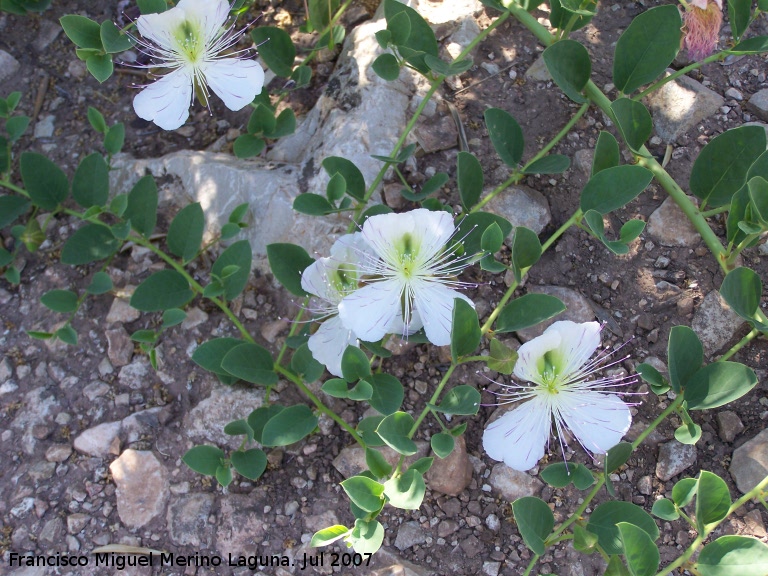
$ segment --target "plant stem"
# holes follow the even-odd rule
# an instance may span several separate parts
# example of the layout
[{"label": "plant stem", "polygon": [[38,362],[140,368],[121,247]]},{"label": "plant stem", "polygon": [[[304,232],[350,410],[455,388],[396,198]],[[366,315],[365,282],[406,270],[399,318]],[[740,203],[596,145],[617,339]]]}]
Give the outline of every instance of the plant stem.
[{"label": "plant stem", "polygon": [[570,516],[567,520],[556,529],[555,529],[547,540],[549,543],[550,538],[559,536],[562,532],[577,520],[581,516],[605,483],[605,477],[601,474],[593,488],[580,505]]},{"label": "plant stem", "polygon": [[722,213],[726,212],[730,209],[730,205],[723,205],[723,206],[716,208],[700,212],[701,216],[706,218]]},{"label": "plant stem", "polygon": [[26,197],[26,198],[30,198],[29,193],[24,189],[13,184],[7,180],[0,180],[0,186],[2,186],[20,194]]},{"label": "plant stem", "polygon": [[651,432],[669,415],[677,410],[677,409],[682,403],[684,399],[683,394],[678,394],[669,406],[652,422],[645,429],[632,443],[632,448],[634,452]]},{"label": "plant stem", "polygon": [[748,343],[761,333],[757,329],[753,329],[743,338],[723,355],[718,361],[724,361],[729,359]]},{"label": "plant stem", "polygon": [[695,62],[670,74],[659,80],[632,98],[632,99],[637,101],[641,100],[649,94],[660,88],[665,84],[691,71],[699,68],[708,63],[716,61],[724,58],[727,56],[727,52],[720,52],[713,54],[699,62]]},{"label": "plant stem", "polygon": [[428,413],[432,410],[430,406],[435,405],[444,387],[450,378],[457,365],[458,364],[452,363],[442,378],[437,388],[431,398],[427,406],[422,411],[409,432],[408,437],[411,439]]},{"label": "plant stem", "polygon": [[535,552],[529,563],[523,575],[524,576],[529,576],[532,570],[539,558],[539,557]]}]

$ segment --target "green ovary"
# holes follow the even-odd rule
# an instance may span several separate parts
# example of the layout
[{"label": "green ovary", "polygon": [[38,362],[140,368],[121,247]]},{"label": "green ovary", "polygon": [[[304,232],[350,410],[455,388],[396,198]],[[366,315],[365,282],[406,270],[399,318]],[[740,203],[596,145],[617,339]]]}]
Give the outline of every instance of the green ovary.
[{"label": "green ovary", "polygon": [[202,36],[202,31],[196,23],[186,19],[176,30],[174,34],[179,54],[181,55],[191,64],[196,64],[204,52],[205,45]]},{"label": "green ovary", "polygon": [[559,393],[559,368],[551,351],[547,351],[537,362],[537,367],[542,379],[542,384],[548,393],[553,394]]}]

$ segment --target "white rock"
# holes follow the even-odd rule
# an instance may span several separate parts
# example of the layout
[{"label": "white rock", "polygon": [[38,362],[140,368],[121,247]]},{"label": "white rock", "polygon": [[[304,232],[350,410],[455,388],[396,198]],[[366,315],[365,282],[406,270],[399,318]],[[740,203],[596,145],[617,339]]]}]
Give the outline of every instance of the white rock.
[{"label": "white rock", "polygon": [[544,485],[541,481],[529,475],[528,473],[515,470],[502,463],[494,465],[488,480],[495,493],[499,495],[507,501],[512,502],[517,499],[526,496],[536,496]]},{"label": "white rock", "polygon": [[210,396],[200,402],[185,416],[183,428],[187,437],[196,442],[208,442],[236,449],[242,438],[227,435],[223,433],[224,426],[231,421],[242,418],[246,418],[254,410],[262,406],[264,398],[264,388],[255,389],[228,387],[218,385],[213,388]]},{"label": "white rock", "polygon": [[[367,468],[365,456],[365,451],[358,444],[353,444],[342,449],[338,456],[333,461],[333,466],[346,478],[353,476],[358,474]],[[424,441],[416,441],[417,449],[417,454],[405,458],[404,467],[408,466],[420,458],[426,457],[429,451],[429,443]],[[376,448],[384,457],[390,465],[395,465],[399,459],[400,455],[391,448],[387,446]]]},{"label": "white rock", "polygon": [[74,440],[74,449],[89,456],[100,457],[107,457],[110,453],[110,449],[114,440],[118,437],[122,424],[118,421],[99,424],[84,431]]},{"label": "white rock", "polygon": [[34,129],[34,138],[49,138],[53,136],[54,130],[54,123],[55,119],[56,119],[54,115],[46,115],[36,122]]},{"label": "white rock", "polygon": [[25,453],[31,455],[34,451],[37,441],[33,433],[35,425],[49,425],[55,414],[60,408],[59,401],[48,387],[37,387],[24,395],[22,408],[11,423],[10,428],[22,431],[20,446]]},{"label": "white rock", "polygon": [[174,499],[168,507],[167,522],[170,538],[177,545],[189,545],[197,548],[210,546],[211,542],[213,526],[209,523],[208,519],[215,501],[215,496],[211,494],[196,493],[182,496]]},{"label": "white rock", "polygon": [[701,341],[706,355],[711,356],[720,350],[733,338],[735,334],[744,323],[743,319],[733,312],[717,291],[713,290],[705,296],[695,313],[691,326]]},{"label": "white rock", "polygon": [[697,455],[695,446],[681,443],[676,440],[673,440],[659,446],[659,455],[655,472],[657,477],[662,481],[666,481],[679,474],[690,467],[696,464],[697,459]]},{"label": "white rock", "polygon": [[18,70],[20,65],[18,61],[10,54],[6,51],[0,50],[0,83],[14,76]]},{"label": "white rock", "polygon": [[140,528],[162,513],[169,496],[169,486],[166,469],[157,459],[152,452],[129,449],[124,451],[122,455],[110,465],[110,471],[117,487],[116,493],[118,514],[122,522],[130,529]]},{"label": "white rock", "polygon": [[[548,202],[540,192],[523,186],[514,186],[506,189],[499,194],[487,204],[487,210],[505,218],[514,226],[524,226],[538,234],[551,222],[551,215]],[[509,244],[512,239],[512,235],[506,239]]]},{"label": "white rock", "polygon": [[765,429],[734,451],[731,462],[730,472],[738,489],[744,494],[753,488],[768,475],[768,429]]},{"label": "white rock", "polygon": [[121,368],[118,376],[118,380],[121,386],[129,388],[133,390],[138,390],[151,387],[150,377],[151,367],[148,360],[141,356],[129,364]]},{"label": "white rock", "polygon": [[700,240],[700,236],[689,220],[670,196],[649,216],[647,231],[649,235],[663,245],[668,246],[675,246],[694,247]]},{"label": "white rock", "polygon": [[116,297],[113,301],[110,309],[107,315],[106,320],[107,324],[112,324],[118,322],[122,322],[123,324],[132,322],[139,318],[141,313],[137,310],[131,307],[128,302],[120,298]]}]

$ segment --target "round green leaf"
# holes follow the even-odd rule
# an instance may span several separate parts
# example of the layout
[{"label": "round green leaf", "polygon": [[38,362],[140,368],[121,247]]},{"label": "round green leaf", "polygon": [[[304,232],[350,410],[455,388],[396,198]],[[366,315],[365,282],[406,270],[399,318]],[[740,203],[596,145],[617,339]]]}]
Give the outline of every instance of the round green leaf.
[{"label": "round green leaf", "polygon": [[478,347],[482,336],[478,321],[477,314],[472,306],[463,299],[457,298],[454,301],[454,306],[452,320],[451,343],[451,353],[453,361],[456,362],[459,358],[472,353]]},{"label": "round green leaf", "polygon": [[425,493],[426,486],[422,476],[417,470],[410,469],[403,474],[391,479],[384,484],[384,493],[389,500],[389,504],[397,508],[408,510],[418,510],[422,503]]},{"label": "round green leaf", "polygon": [[201,474],[213,476],[216,472],[225,456],[224,452],[217,447],[205,445],[200,445],[192,448],[186,452],[182,458],[183,462],[193,470]]},{"label": "round green leaf", "polygon": [[262,442],[262,436],[264,428],[268,421],[286,408],[278,404],[272,404],[272,405],[260,407],[250,413],[247,419],[247,423],[252,431],[254,440],[260,443]]},{"label": "round green leaf", "polygon": [[86,61],[86,66],[88,70],[96,80],[102,83],[111,77],[114,69],[113,62],[111,55],[105,54],[95,54],[88,57]]},{"label": "round green leaf", "polygon": [[655,575],[659,565],[660,557],[659,551],[656,545],[646,531],[630,523],[620,522],[617,525],[624,550],[624,554],[629,568],[633,576],[651,576]]},{"label": "round green leaf", "polygon": [[679,11],[674,4],[652,8],[636,16],[618,40],[615,50],[613,68],[613,79],[617,89],[624,94],[629,94],[643,85],[650,83],[660,76],[674,59],[680,48],[680,32],[682,23]]},{"label": "round green leaf", "polygon": [[311,352],[308,347],[308,344],[304,343],[296,349],[291,359],[291,369],[298,374],[307,382],[313,382],[317,380],[322,376],[325,369],[324,365],[315,360]]},{"label": "round green leaf", "polygon": [[109,228],[96,224],[89,224],[79,229],[66,241],[61,254],[61,262],[70,265],[82,265],[107,258],[117,251],[122,243],[114,237]]},{"label": "round green leaf", "polygon": [[109,167],[101,154],[94,153],[81,160],[75,173],[72,184],[72,196],[78,204],[86,208],[93,206],[102,206],[107,203],[109,194]]},{"label": "round green leaf", "polygon": [[400,71],[400,66],[394,55],[387,53],[378,56],[371,65],[374,71],[378,76],[387,81],[394,81],[399,77]]},{"label": "round green leaf", "polygon": [[739,267],[729,272],[723,281],[719,292],[731,308],[740,316],[749,321],[756,321],[755,314],[759,307],[762,294],[762,283],[758,274],[746,267]]},{"label": "round green leaf", "polygon": [[242,344],[242,340],[234,338],[217,338],[203,343],[195,349],[192,355],[192,360],[203,368],[218,375],[230,375],[227,371],[222,368],[222,360],[230,350]]},{"label": "round green leaf", "polygon": [[676,503],[678,507],[682,508],[689,504],[698,491],[698,483],[696,479],[690,478],[684,478],[676,483],[672,491],[672,500]]},{"label": "round green leaf", "polygon": [[702,430],[700,426],[694,423],[683,424],[676,429],[674,433],[675,438],[679,443],[692,445],[698,442],[702,434]]},{"label": "round green leaf", "polygon": [[99,271],[94,274],[89,285],[86,290],[90,294],[96,295],[108,292],[112,290],[113,286],[110,276],[105,272]]},{"label": "round green leaf", "polygon": [[124,33],[110,20],[106,20],[100,24],[100,37],[106,53],[119,53],[131,49],[134,43],[128,35]]},{"label": "round green leaf", "polygon": [[541,557],[545,552],[544,541],[550,534],[554,525],[554,516],[548,505],[541,499],[533,497],[523,497],[514,501],[512,505],[514,517],[521,535],[527,547]]},{"label": "round green leaf", "polygon": [[247,478],[252,480],[256,480],[262,475],[266,468],[267,464],[267,458],[265,453],[259,449],[252,449],[245,451],[236,451],[231,454],[231,461],[238,473]]},{"label": "round green leaf", "polygon": [[266,142],[263,138],[249,134],[243,134],[237,137],[233,145],[233,151],[237,158],[243,159],[256,156],[262,152],[266,146]]},{"label": "round green leaf", "polygon": [[354,387],[349,390],[348,395],[348,399],[355,401],[363,401],[370,400],[373,393],[373,388],[370,383],[365,380],[360,380]]},{"label": "round green leaf", "polygon": [[696,505],[696,522],[699,533],[703,533],[713,525],[724,519],[728,514],[731,503],[730,495],[727,484],[718,476],[710,472],[701,470],[698,482]]},{"label": "round green leaf", "polygon": [[487,129],[493,146],[497,153],[504,163],[513,168],[517,166],[521,159],[524,151],[524,139],[522,129],[514,118],[507,111],[497,108],[490,108],[485,111],[484,116]]},{"label": "round green leaf", "polygon": [[218,482],[221,486],[226,487],[231,483],[233,477],[232,474],[232,470],[230,466],[222,466],[224,465],[218,467],[215,473],[215,476]]},{"label": "round green leaf", "polygon": [[181,257],[185,263],[191,261],[197,254],[201,244],[203,235],[205,222],[203,210],[200,203],[196,202],[188,205],[183,208],[176,214],[169,227],[166,240],[170,251],[177,256]]},{"label": "round green leaf", "polygon": [[702,549],[697,559],[696,568],[702,576],[763,576],[768,573],[768,546],[754,537],[740,536],[722,536]]},{"label": "round green leaf", "polygon": [[354,476],[340,483],[345,492],[353,503],[364,511],[371,513],[377,512],[381,509],[383,502],[383,496],[385,488],[383,484],[364,476]]},{"label": "round green leaf", "polygon": [[310,547],[319,547],[328,545],[344,537],[350,533],[349,529],[342,525],[335,525],[330,527],[317,531],[313,536],[310,542]]},{"label": "round green leaf", "polygon": [[401,407],[404,397],[404,390],[403,386],[397,378],[389,374],[383,373],[378,373],[367,379],[373,384],[373,393],[368,403],[376,410],[382,414],[387,415],[395,413]]},{"label": "round green leaf", "polygon": [[603,215],[626,205],[641,193],[651,181],[654,175],[648,170],[638,165],[623,165],[604,169],[593,176],[587,183],[581,194],[580,205],[583,212],[594,210]]},{"label": "round green leaf", "polygon": [[101,38],[101,31],[98,23],[85,17],[77,15],[65,15],[59,21],[66,35],[74,44],[80,48],[99,50],[103,49]]},{"label": "round green leaf", "polygon": [[708,365],[702,368],[691,377],[685,390],[685,398],[688,408],[694,410],[699,410],[719,407],[739,398],[751,390],[758,382],[755,372],[750,368],[742,364],[728,361],[720,361]]},{"label": "round green leaf", "polygon": [[619,165],[620,161],[620,152],[618,143],[615,137],[610,133],[605,131],[601,131],[598,138],[594,154],[591,175],[593,176],[605,169],[614,167]]},{"label": "round green leaf", "polygon": [[123,146],[125,137],[125,128],[123,123],[117,123],[109,128],[104,138],[103,143],[107,153],[113,155],[119,153]]},{"label": "round green leaf", "polygon": [[[549,4],[551,10],[549,19],[552,27],[562,30],[569,26],[571,30],[577,30],[587,25],[591,21],[592,16],[581,14],[572,23],[573,11],[574,5],[568,0],[550,0]],[[584,2],[585,12],[594,12],[598,0],[589,0]],[[536,4],[536,1],[527,0],[531,5]],[[581,1],[578,7],[581,8]]]},{"label": "round green leaf", "polygon": [[307,292],[301,287],[301,273],[314,261],[302,247],[293,244],[285,243],[267,244],[267,254],[271,270],[276,279],[287,289],[293,294],[297,296],[306,296]]},{"label": "round green leaf", "polygon": [[480,394],[473,386],[467,385],[460,385],[451,389],[444,397],[438,406],[433,409],[446,414],[457,415],[474,415],[478,412],[481,398]]},{"label": "round green leaf", "polygon": [[695,332],[686,326],[676,326],[671,329],[668,342],[668,359],[670,383],[674,391],[678,393],[687,386],[690,379],[701,367],[703,360],[703,347]]},{"label": "round green leaf", "polygon": [[123,215],[124,220],[130,220],[133,229],[144,236],[149,237],[152,233],[156,225],[157,218],[158,196],[158,191],[156,183],[153,176],[147,175],[138,180],[128,195],[126,209]]},{"label": "round green leaf", "polygon": [[359,168],[352,162],[344,157],[326,157],[322,162],[322,165],[330,177],[339,172],[344,177],[347,187],[346,193],[358,200],[363,200],[365,196],[366,188],[364,177]]},{"label": "round green leaf", "polygon": [[626,98],[620,98],[613,102],[611,106],[619,128],[625,140],[632,150],[639,150],[644,144],[650,136],[653,130],[653,122],[650,114],[647,109],[641,102]]},{"label": "round green leaf", "polygon": [[258,47],[259,55],[270,69],[278,76],[287,78],[291,75],[296,54],[296,49],[288,33],[280,28],[269,26],[259,26],[250,33],[254,42]]},{"label": "round green leaf", "polygon": [[443,459],[449,456],[454,449],[455,441],[453,435],[442,432],[433,435],[430,442],[432,449],[439,458]]},{"label": "round green leaf", "polygon": [[77,294],[69,290],[51,290],[42,295],[40,299],[41,303],[51,310],[62,313],[69,313],[73,312],[77,309],[78,299]]},{"label": "round green leaf", "polygon": [[67,324],[56,331],[54,335],[56,337],[65,343],[73,346],[77,345],[78,337],[76,332],[71,325]]},{"label": "round green leaf", "polygon": [[377,431],[378,427],[384,419],[384,416],[369,416],[360,421],[357,427],[357,431],[363,439],[367,446],[372,447],[380,447],[385,445],[385,443],[378,434]]},{"label": "round green leaf", "polygon": [[566,171],[570,166],[570,159],[566,156],[559,154],[552,154],[543,157],[529,165],[523,172],[526,174],[560,174]]},{"label": "round green leaf", "polygon": [[379,522],[375,520],[368,521],[358,518],[356,520],[354,528],[345,540],[346,544],[352,547],[358,554],[364,555],[373,555],[380,549],[383,542],[385,533],[383,525]]},{"label": "round green leaf", "polygon": [[[410,30],[406,40],[397,43],[400,52],[414,68],[423,74],[428,74],[430,70],[423,59],[425,54],[438,55],[438,44],[433,30],[420,14],[415,10],[399,2],[388,0],[384,0],[384,11],[387,22],[391,22],[399,13],[404,13],[408,18]],[[395,35],[393,31],[393,41]]]},{"label": "round green leaf", "polygon": [[679,518],[679,514],[673,502],[665,498],[660,499],[655,501],[652,508],[652,514],[664,520],[673,521]]},{"label": "round green leaf", "polygon": [[459,151],[457,159],[457,182],[462,203],[467,213],[478,202],[483,189],[483,185],[484,181],[482,167],[476,157],[469,152]]},{"label": "round green leaf", "polygon": [[0,196],[0,229],[14,222],[17,218],[28,210],[30,203],[25,197],[7,195],[5,196]]},{"label": "round green leaf", "polygon": [[333,378],[324,382],[321,388],[322,391],[330,396],[337,398],[347,398],[349,391],[347,381],[341,378]]},{"label": "round green leaf", "polygon": [[496,321],[495,333],[513,332],[525,329],[557,315],[565,310],[566,306],[556,297],[544,294],[531,293],[522,296],[509,303],[503,308]]},{"label": "round green leaf", "polygon": [[551,45],[543,52],[543,58],[549,72],[555,82],[567,96],[577,103],[582,103],[587,101],[581,93],[586,86],[591,76],[591,61],[587,49],[581,44],[573,40],[564,39]]},{"label": "round green leaf", "polygon": [[728,0],[727,4],[728,10],[729,20],[731,24],[733,38],[738,41],[744,33],[749,25],[752,15],[752,0]]},{"label": "round green leaf", "polygon": [[311,433],[317,426],[317,418],[311,410],[305,405],[294,405],[284,409],[270,419],[263,428],[261,443],[266,446],[286,446],[299,441]]},{"label": "round green leaf", "polygon": [[604,462],[604,469],[606,474],[610,474],[627,462],[633,451],[631,443],[625,442],[620,442],[620,443],[608,450]]},{"label": "round green leaf", "polygon": [[368,358],[362,350],[355,346],[348,346],[343,353],[341,363],[341,368],[344,379],[349,382],[353,382],[363,378],[371,376],[370,362]]},{"label": "round green leaf", "polygon": [[145,312],[162,311],[171,308],[180,308],[187,304],[194,296],[194,292],[190,289],[187,279],[175,270],[161,270],[149,277],[137,287],[129,302],[132,307]]},{"label": "round green leaf", "polygon": [[641,508],[629,502],[619,501],[610,501],[600,504],[591,514],[587,529],[598,536],[599,543],[607,554],[620,554],[625,553],[621,542],[619,530],[616,524],[620,522],[627,522],[645,531],[654,542],[659,536],[659,531],[652,517]]},{"label": "round green leaf", "polygon": [[65,200],[69,192],[69,183],[65,174],[59,167],[43,155],[33,152],[23,152],[20,157],[20,170],[24,185],[33,203],[45,210],[54,210],[59,204]]},{"label": "round green leaf", "polygon": [[522,226],[515,227],[511,250],[512,254],[512,267],[516,282],[521,282],[523,271],[530,267],[538,261],[542,252],[542,247],[537,235],[534,231]]},{"label": "round green leaf", "polygon": [[385,417],[376,428],[376,432],[381,439],[394,450],[402,455],[409,456],[417,453],[418,449],[414,441],[408,436],[414,424],[414,420],[412,416],[404,412],[396,412]]},{"label": "round green leaf", "polygon": [[371,472],[378,478],[388,477],[392,471],[392,466],[387,461],[380,451],[366,447],[365,452],[366,463]]},{"label": "round green leaf", "polygon": [[221,361],[221,368],[239,379],[252,383],[267,386],[271,386],[277,383],[278,378],[274,370],[274,361],[270,353],[265,348],[253,343],[243,343],[229,350]]}]

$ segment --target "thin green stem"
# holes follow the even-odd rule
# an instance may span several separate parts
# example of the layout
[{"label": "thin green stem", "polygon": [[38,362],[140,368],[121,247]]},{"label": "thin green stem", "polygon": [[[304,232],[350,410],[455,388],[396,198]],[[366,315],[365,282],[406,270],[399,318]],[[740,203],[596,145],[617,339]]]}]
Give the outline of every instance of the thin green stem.
[{"label": "thin green stem", "polygon": [[534,554],[529,563],[523,575],[524,576],[529,576],[532,570],[539,558],[538,554]]},{"label": "thin green stem", "polygon": [[305,384],[301,378],[291,372],[281,365],[275,364],[275,371],[296,385],[313,403],[317,409],[332,419],[343,429],[350,434],[357,443],[364,448],[367,447],[361,436],[347,423],[326,406]]},{"label": "thin green stem", "polygon": [[727,52],[720,52],[713,54],[701,61],[692,63],[691,65],[682,68],[659,80],[632,98],[632,99],[637,101],[641,100],[649,94],[660,88],[665,84],[693,70],[700,68],[704,65],[724,58],[727,56]]},{"label": "thin green stem", "polygon": [[[310,297],[306,297],[304,303],[301,307],[294,320],[289,331],[288,338],[294,335],[298,329],[300,325],[301,319],[305,311],[305,308]],[[281,347],[276,360],[276,364],[281,364],[283,358],[288,348],[286,340]]]},{"label": "thin green stem", "polygon": [[570,132],[573,127],[589,108],[589,102],[583,104],[577,112],[559,132],[532,158],[521,168],[517,170],[504,182],[497,187],[470,210],[470,214],[476,212],[482,208],[502,191],[511,185],[516,184],[524,176],[527,169],[536,162],[548,154],[551,149]]},{"label": "thin green stem", "polygon": [[726,361],[734,355],[752,340],[760,334],[760,330],[754,329],[743,338],[724,354],[718,361]]},{"label": "thin green stem", "polygon": [[435,405],[440,396],[441,393],[458,364],[452,363],[442,378],[437,388],[431,398],[427,406],[422,411],[409,432],[408,437],[412,438],[423,420],[432,409],[430,406]]},{"label": "thin green stem", "polygon": [[666,417],[677,410],[677,409],[682,403],[684,399],[682,394],[678,394],[669,406],[659,414],[655,420],[649,424],[646,428],[632,443],[632,447],[633,451],[637,449],[647,436],[651,434]]},{"label": "thin green stem", "polygon": [[722,213],[726,212],[730,209],[730,205],[723,205],[723,206],[716,208],[700,212],[701,216],[706,218]]},{"label": "thin green stem", "polygon": [[555,529],[547,540],[549,542],[550,538],[559,536],[562,532],[579,519],[586,509],[605,483],[604,475],[600,474],[595,485],[588,495],[584,499],[584,500],[568,519],[562,523],[559,527]]},{"label": "thin green stem", "polygon": [[13,184],[7,180],[0,180],[0,186],[2,186],[20,194],[26,197],[26,198],[30,198],[29,193],[24,189]]}]

